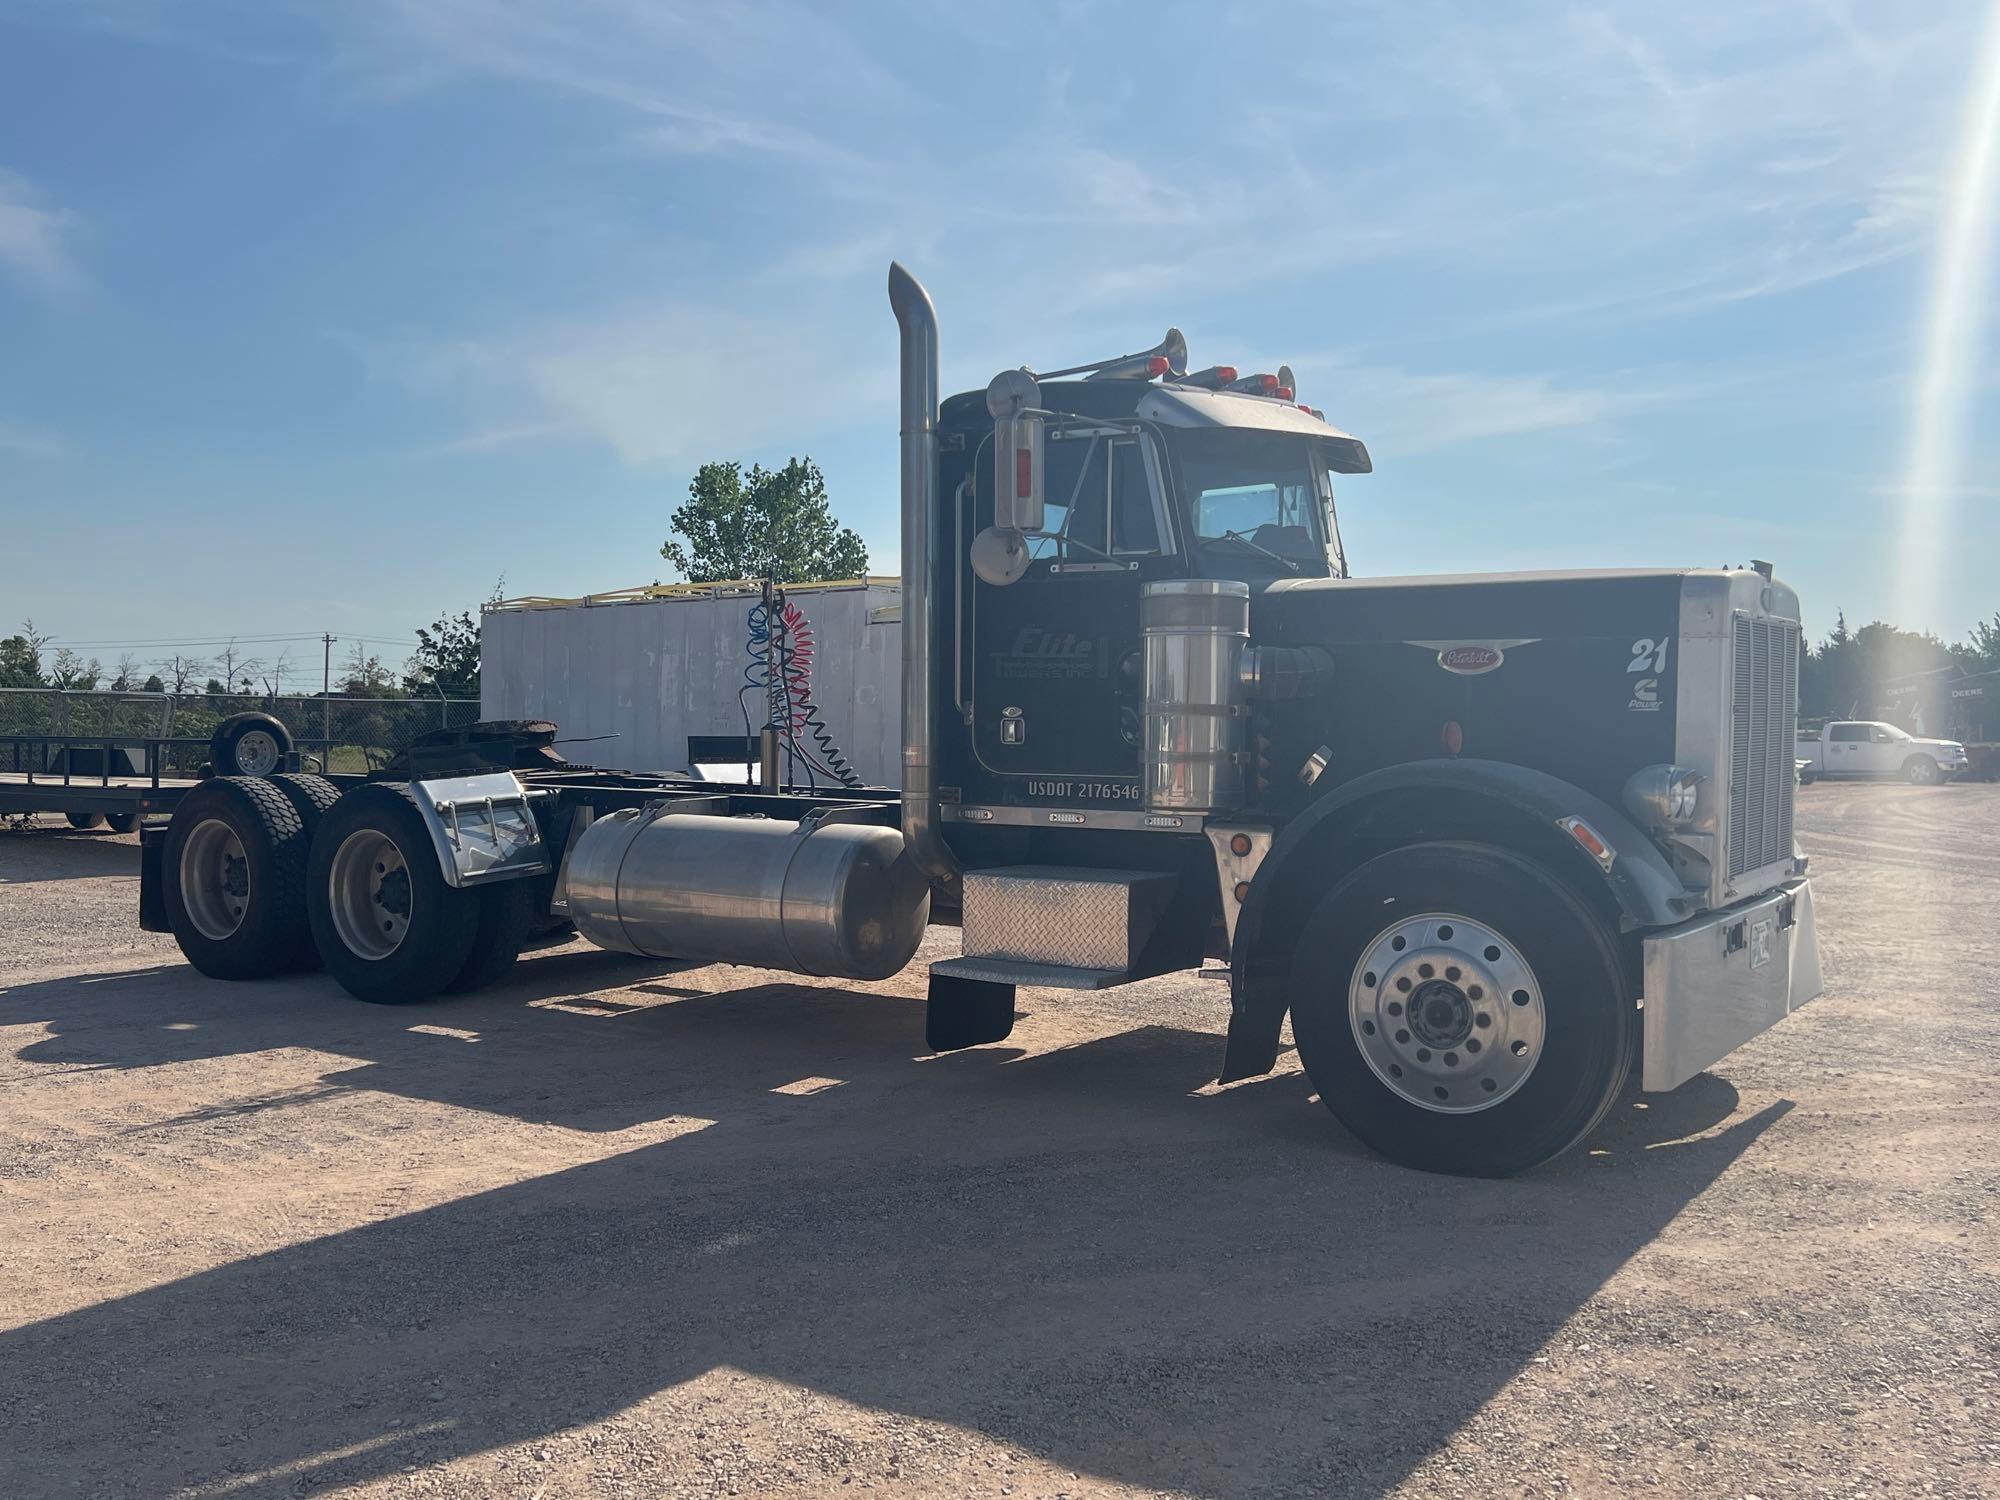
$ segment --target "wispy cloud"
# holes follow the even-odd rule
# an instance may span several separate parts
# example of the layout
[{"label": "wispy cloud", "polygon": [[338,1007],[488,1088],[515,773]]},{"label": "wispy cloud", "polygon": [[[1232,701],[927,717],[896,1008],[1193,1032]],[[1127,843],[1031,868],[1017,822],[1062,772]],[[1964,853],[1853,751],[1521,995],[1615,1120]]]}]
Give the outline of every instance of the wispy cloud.
[{"label": "wispy cloud", "polygon": [[18,175],[0,168],[0,265],[43,292],[68,295],[82,284],[66,242],[74,219],[67,211],[48,207],[33,185]]},{"label": "wispy cloud", "polygon": [[1342,424],[1352,420],[1378,452],[1417,453],[1473,441],[1560,429],[1593,427],[1665,399],[1654,392],[1574,387],[1551,376],[1423,372],[1314,358],[1295,361],[1302,386]]},{"label": "wispy cloud", "polygon": [[61,437],[45,428],[0,419],[0,453],[9,453],[33,459],[54,459],[66,456],[70,450],[68,445]]}]

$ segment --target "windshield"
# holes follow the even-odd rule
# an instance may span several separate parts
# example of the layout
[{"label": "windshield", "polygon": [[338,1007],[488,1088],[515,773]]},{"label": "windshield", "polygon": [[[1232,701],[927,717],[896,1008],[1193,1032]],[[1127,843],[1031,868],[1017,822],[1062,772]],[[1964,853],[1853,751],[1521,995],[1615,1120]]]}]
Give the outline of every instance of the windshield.
[{"label": "windshield", "polygon": [[1345,576],[1333,519],[1331,477],[1310,440],[1265,432],[1218,430],[1178,433],[1176,443],[1190,536],[1209,571],[1231,576],[1245,571]]}]

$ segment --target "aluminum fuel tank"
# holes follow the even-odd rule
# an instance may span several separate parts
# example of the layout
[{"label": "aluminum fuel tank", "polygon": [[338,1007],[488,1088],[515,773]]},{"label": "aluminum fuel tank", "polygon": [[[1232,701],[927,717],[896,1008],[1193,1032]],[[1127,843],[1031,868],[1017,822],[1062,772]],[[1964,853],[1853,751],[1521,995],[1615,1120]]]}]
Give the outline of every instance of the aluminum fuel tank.
[{"label": "aluminum fuel tank", "polygon": [[622,810],[599,819],[576,842],[568,863],[567,886],[571,915],[584,936],[600,947],[642,955],[759,966],[824,977],[883,979],[903,969],[914,955],[929,920],[930,885],[908,857],[898,829],[848,822],[811,822]]}]

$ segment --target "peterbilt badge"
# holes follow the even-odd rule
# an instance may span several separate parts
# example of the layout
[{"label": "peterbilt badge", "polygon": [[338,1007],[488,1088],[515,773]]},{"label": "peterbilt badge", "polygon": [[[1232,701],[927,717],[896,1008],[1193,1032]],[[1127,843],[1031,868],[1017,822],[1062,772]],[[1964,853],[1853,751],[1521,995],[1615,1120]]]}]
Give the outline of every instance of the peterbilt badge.
[{"label": "peterbilt badge", "polygon": [[1496,670],[1504,663],[1506,650],[1534,643],[1534,638],[1472,641],[1414,641],[1407,644],[1435,651],[1438,666],[1450,673],[1465,676],[1482,675]]}]

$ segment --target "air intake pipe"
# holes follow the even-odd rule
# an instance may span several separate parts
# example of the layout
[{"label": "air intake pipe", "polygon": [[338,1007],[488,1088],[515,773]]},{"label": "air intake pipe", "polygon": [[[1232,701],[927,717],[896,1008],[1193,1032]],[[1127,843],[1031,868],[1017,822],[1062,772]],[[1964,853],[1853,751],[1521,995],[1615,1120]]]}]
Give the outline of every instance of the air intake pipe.
[{"label": "air intake pipe", "polygon": [[900,328],[903,780],[900,821],[907,851],[928,877],[955,885],[960,868],[939,834],[934,751],[937,683],[931,610],[940,564],[937,555],[938,442],[936,430],[939,376],[938,327],[933,302],[923,286],[899,263],[891,263],[888,280],[889,297]]}]

